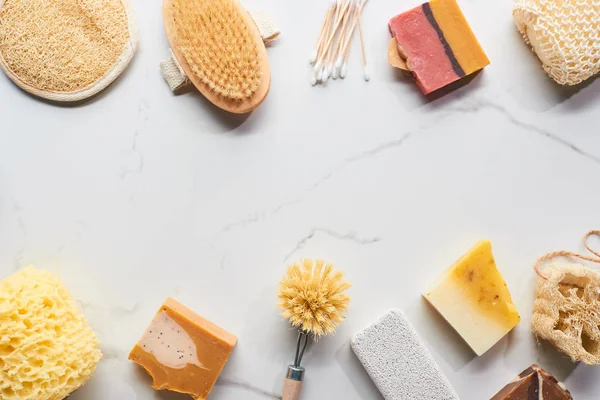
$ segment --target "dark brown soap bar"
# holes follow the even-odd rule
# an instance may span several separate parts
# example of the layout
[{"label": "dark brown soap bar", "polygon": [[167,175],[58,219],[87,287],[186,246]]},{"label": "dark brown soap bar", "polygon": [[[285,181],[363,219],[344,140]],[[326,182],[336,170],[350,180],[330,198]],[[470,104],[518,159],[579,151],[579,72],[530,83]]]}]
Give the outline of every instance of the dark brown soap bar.
[{"label": "dark brown soap bar", "polygon": [[490,399],[493,400],[574,400],[564,385],[555,378],[540,367],[535,364],[525,370],[516,378]]}]

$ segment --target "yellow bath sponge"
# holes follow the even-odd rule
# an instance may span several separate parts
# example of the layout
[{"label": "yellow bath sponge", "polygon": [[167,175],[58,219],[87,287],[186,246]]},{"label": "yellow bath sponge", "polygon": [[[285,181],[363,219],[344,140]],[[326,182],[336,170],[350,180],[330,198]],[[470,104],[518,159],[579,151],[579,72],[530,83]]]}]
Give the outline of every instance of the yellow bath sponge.
[{"label": "yellow bath sponge", "polygon": [[61,400],[85,383],[90,377],[102,355],[98,347],[99,342],[68,290],[58,278],[49,272],[28,267],[1,281],[0,282],[0,399],[5,400]]}]

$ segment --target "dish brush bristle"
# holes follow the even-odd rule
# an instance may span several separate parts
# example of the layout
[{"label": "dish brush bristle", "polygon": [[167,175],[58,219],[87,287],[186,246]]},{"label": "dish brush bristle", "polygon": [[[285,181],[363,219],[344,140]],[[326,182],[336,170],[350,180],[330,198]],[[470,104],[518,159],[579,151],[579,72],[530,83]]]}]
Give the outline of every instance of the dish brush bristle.
[{"label": "dish brush bristle", "polygon": [[303,259],[300,263],[294,263],[288,267],[286,274],[280,282],[279,299],[279,307],[282,311],[282,316],[290,321],[293,326],[318,338],[322,336],[333,334],[338,326],[343,322],[350,298],[345,292],[351,285],[343,279],[343,272],[335,270],[331,264],[326,264],[320,260]]},{"label": "dish brush bristle", "polygon": [[175,30],[177,47],[184,57],[193,73],[213,91],[226,98],[234,100],[242,100],[251,97],[259,87],[261,76],[261,61],[258,46],[251,30],[242,14],[243,10],[235,0],[176,0],[171,3],[170,11]]}]

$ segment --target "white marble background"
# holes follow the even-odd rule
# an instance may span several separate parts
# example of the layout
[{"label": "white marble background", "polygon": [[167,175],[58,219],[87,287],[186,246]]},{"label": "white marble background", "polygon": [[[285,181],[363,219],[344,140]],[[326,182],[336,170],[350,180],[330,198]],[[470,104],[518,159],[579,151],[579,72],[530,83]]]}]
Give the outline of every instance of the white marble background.
[{"label": "white marble background", "polygon": [[[141,49],[130,68],[107,92],[75,108],[56,106],[31,98],[0,75],[0,272],[3,277],[30,263],[57,271],[75,295],[101,339],[105,357],[90,382],[73,396],[74,400],[184,399],[188,397],[154,392],[145,373],[127,360],[127,354],[163,300],[170,295],[239,336],[239,342],[210,399],[266,400],[279,394],[285,367],[292,360],[295,335],[279,317],[275,305],[277,284],[287,262],[305,256],[333,260],[354,284],[350,311],[336,336],[313,345],[305,359],[307,377],[302,399],[377,400],[381,398],[348,347],[350,336],[393,307],[405,310],[463,400],[487,399],[528,365],[536,361],[565,380],[576,400],[596,399],[600,390],[600,369],[574,365],[550,348],[537,346],[529,331],[534,282],[533,263],[544,252],[560,249],[582,250],[580,238],[586,230],[600,227],[600,79],[575,89],[563,89],[549,81],[517,33],[511,17],[511,1],[460,0],[460,4],[493,64],[466,85],[441,98],[426,100],[413,83],[398,76],[386,63],[387,20],[419,1],[371,0],[364,11],[364,26],[373,79],[367,84],[362,79],[359,53],[354,46],[348,79],[313,88],[309,85],[307,60],[323,17],[326,1],[246,0],[249,10],[268,9],[279,21],[284,35],[269,52],[273,76],[272,91],[263,106],[246,118],[232,117],[216,110],[196,92],[174,97],[159,74],[158,63],[169,54],[158,1],[132,0],[141,31]],[[491,238],[497,260],[523,318],[517,329],[482,357],[475,357],[449,326],[421,300],[420,294],[442,270],[480,238]]]}]

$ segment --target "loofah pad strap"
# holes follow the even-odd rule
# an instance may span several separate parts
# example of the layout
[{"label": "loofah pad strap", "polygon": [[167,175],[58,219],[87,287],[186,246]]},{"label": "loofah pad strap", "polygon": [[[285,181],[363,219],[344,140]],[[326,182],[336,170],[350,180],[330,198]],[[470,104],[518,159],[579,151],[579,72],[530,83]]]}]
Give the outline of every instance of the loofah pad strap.
[{"label": "loofah pad strap", "polygon": [[[172,51],[170,51],[171,55],[169,58],[160,63],[160,67],[161,73],[172,91],[176,92],[189,85],[191,82],[176,59]],[[268,46],[279,37],[280,31],[273,18],[267,13],[258,11],[260,12],[250,13],[259,31],[265,45]]]}]

